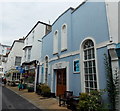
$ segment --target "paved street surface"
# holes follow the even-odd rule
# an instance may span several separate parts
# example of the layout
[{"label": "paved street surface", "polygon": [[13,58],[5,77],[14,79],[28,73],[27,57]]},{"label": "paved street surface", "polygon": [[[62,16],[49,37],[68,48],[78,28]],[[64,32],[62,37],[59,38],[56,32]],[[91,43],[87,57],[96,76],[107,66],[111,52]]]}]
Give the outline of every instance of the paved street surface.
[{"label": "paved street surface", "polygon": [[3,111],[6,109],[11,109],[11,111],[15,111],[13,110],[19,111],[17,110],[28,111],[26,110],[37,111],[35,110],[40,111],[40,109],[39,109],[29,102],[18,95],[10,90],[3,86],[2,89],[2,107]]}]

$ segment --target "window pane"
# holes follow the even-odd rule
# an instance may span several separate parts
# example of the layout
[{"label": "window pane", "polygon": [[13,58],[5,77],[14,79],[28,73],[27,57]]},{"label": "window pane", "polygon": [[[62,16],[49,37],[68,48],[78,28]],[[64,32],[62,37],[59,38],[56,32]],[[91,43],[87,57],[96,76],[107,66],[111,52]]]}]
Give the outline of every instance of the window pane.
[{"label": "window pane", "polygon": [[89,93],[89,89],[87,88],[85,88],[86,92]]},{"label": "window pane", "polygon": [[88,81],[86,81],[85,84],[86,87],[89,87]]},{"label": "window pane", "polygon": [[85,72],[85,74],[88,74],[88,68],[84,68]]},{"label": "window pane", "polygon": [[97,87],[97,82],[94,82],[94,85],[96,89]]},{"label": "window pane", "polygon": [[85,75],[85,80],[88,80],[88,75]]},{"label": "window pane", "polygon": [[88,68],[87,67],[87,62],[84,62],[84,67]]},{"label": "window pane", "polygon": [[93,66],[95,66],[95,59],[93,62]]},{"label": "window pane", "polygon": [[90,82],[90,87],[93,88],[93,82]]},{"label": "window pane", "polygon": [[89,64],[89,68],[93,67],[92,66],[92,61],[89,61],[88,64]]},{"label": "window pane", "polygon": [[94,79],[96,82],[96,74],[94,74]]},{"label": "window pane", "polygon": [[96,69],[97,68],[93,67],[93,73],[96,73]]},{"label": "window pane", "polygon": [[91,59],[91,49],[89,49],[88,52],[88,59]]},{"label": "window pane", "polygon": [[93,75],[89,75],[89,80],[93,80]]},{"label": "window pane", "polygon": [[15,62],[15,66],[20,66],[21,62],[21,57],[17,57],[16,55]]},{"label": "window pane", "polygon": [[89,73],[92,74],[92,68],[89,68]]},{"label": "window pane", "polygon": [[84,51],[84,60],[87,60],[87,51]]},{"label": "window pane", "polygon": [[92,58],[96,58],[94,56],[94,49],[93,47],[91,51],[92,57]]}]

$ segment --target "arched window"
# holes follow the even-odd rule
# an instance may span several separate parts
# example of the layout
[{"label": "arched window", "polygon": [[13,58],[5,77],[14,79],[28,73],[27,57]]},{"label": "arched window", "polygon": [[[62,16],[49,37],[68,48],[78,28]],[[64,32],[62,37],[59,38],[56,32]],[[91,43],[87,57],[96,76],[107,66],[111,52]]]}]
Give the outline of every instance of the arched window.
[{"label": "arched window", "polygon": [[58,53],[58,31],[55,31],[53,41],[53,54],[54,54]]},{"label": "arched window", "polygon": [[48,71],[48,56],[46,56],[45,59],[45,83],[47,84]]},{"label": "arched window", "polygon": [[61,51],[67,50],[67,25],[64,24],[62,27],[61,32]]},{"label": "arched window", "polygon": [[84,66],[83,64],[84,68],[84,74],[85,82],[84,80],[85,84],[85,90],[86,92],[90,92],[92,90],[97,90],[97,83],[96,70],[95,53],[94,44],[92,40],[86,40],[83,45],[83,62]]}]

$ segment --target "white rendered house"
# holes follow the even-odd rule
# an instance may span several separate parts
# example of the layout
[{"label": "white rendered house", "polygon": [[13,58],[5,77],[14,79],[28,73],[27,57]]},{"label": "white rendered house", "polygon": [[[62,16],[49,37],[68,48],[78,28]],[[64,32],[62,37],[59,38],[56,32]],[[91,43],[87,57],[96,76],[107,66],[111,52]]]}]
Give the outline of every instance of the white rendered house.
[{"label": "white rendered house", "polygon": [[[18,39],[20,40],[15,40],[12,45],[11,48],[10,52],[8,54],[7,63],[5,64],[7,64],[6,68],[7,74],[10,73],[12,72],[10,71],[16,70],[17,67],[20,67],[23,53],[23,49],[22,51],[24,43],[24,39]],[[11,77],[9,78],[11,82],[13,79],[11,74]]]},{"label": "white rendered house", "polygon": [[10,46],[6,45],[4,45],[0,44],[0,78],[3,77],[6,72],[5,73],[5,68],[6,64],[5,66],[6,62],[6,56],[5,58],[6,54],[10,51]]},{"label": "white rendered house", "polygon": [[28,77],[32,76],[33,80],[35,83],[35,90],[36,88],[36,83],[39,83],[39,73],[40,69],[39,71],[41,59],[41,58],[42,41],[41,41],[43,36],[47,34],[48,34],[51,29],[51,25],[38,21],[36,24],[30,31],[25,38],[24,43],[23,51],[22,66],[25,70],[25,72],[26,76],[30,76]]}]

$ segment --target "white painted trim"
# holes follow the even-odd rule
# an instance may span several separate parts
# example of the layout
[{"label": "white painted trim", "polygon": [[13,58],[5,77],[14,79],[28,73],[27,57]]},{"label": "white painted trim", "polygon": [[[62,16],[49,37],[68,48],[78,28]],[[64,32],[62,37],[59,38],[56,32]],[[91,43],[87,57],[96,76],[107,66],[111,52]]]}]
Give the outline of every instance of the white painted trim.
[{"label": "white painted trim", "polygon": [[[56,77],[54,78],[54,74],[56,76],[56,75],[54,71],[55,69],[62,69],[62,68],[66,68],[66,80],[68,81],[66,82],[66,90],[68,90],[69,91],[70,90],[69,84],[70,84],[70,80],[69,80],[69,62],[66,62],[66,61],[61,61],[61,62],[58,62],[52,65],[52,74],[51,74],[51,91],[52,93],[56,93]],[[55,87],[55,88],[54,87]],[[55,90],[54,90],[55,89]]]},{"label": "white painted trim", "polygon": [[[45,82],[46,77],[46,73],[45,75],[46,69],[46,62],[45,58],[47,57],[48,59],[48,71],[49,69],[49,56],[47,55],[45,56],[44,57],[44,84],[46,81]],[[47,74],[47,85],[48,83],[48,72]]]},{"label": "white painted trim", "polygon": [[109,34],[109,38],[112,43],[113,39],[111,35],[111,28],[109,16],[109,12],[107,11],[109,11],[108,7],[108,3],[106,2],[105,1],[106,9],[106,13],[108,26]]},{"label": "white painted trim", "polygon": [[116,48],[115,44],[108,44],[107,47],[107,49],[115,49]]},{"label": "white painted trim", "polygon": [[37,78],[37,68],[35,68],[35,81],[34,88],[34,92],[36,92],[36,88]]},{"label": "white painted trim", "polygon": [[[60,56],[59,58],[63,58],[76,55],[80,53],[79,51],[75,51],[73,52],[67,53]],[[58,57],[54,57],[50,59],[49,62],[51,62],[58,59]]]},{"label": "white painted trim", "polygon": [[[60,31],[56,30],[54,31],[53,40],[53,55],[58,53],[58,44],[59,32]],[[57,31],[57,40],[56,42],[55,40],[55,34]],[[56,43],[57,42],[57,46],[55,46]]]},{"label": "white painted trim", "polygon": [[100,89],[99,80],[98,65],[98,61],[97,54],[96,42],[94,41],[93,40],[94,44],[95,56],[95,61],[96,67],[96,71],[97,83],[97,89],[99,90]]},{"label": "white painted trim", "polygon": [[84,92],[85,92],[85,84],[84,79],[85,81],[84,71],[83,58],[83,45],[86,40],[92,40],[94,44],[95,56],[96,69],[97,83],[97,89],[99,89],[99,80],[98,71],[98,67],[97,62],[98,64],[97,59],[97,54],[96,50],[97,52],[96,48],[96,44],[95,40],[91,37],[87,37],[81,42],[80,47],[80,61],[81,59],[80,63],[81,77],[81,91]]},{"label": "white painted trim", "polygon": [[97,49],[105,47],[111,43],[109,41],[105,41],[103,42],[102,42],[98,44],[96,44],[95,48],[96,46],[96,50]]},{"label": "white painted trim", "polygon": [[[67,34],[68,31],[67,28],[68,30],[67,25],[65,22],[61,27],[61,51],[62,52],[67,50],[67,44],[68,46],[67,41],[68,32]],[[63,34],[63,26],[67,27],[66,28],[66,40],[65,38],[66,41],[65,40],[66,47],[62,47],[62,46],[64,43],[63,44],[62,39],[65,37],[62,37],[63,36],[62,32]]]},{"label": "white painted trim", "polygon": [[[107,47],[109,47],[109,45],[114,44],[109,42],[110,41],[106,41],[95,45],[96,50],[100,48]],[[76,55],[80,54],[80,51],[78,50],[76,51],[71,52],[61,55],[59,58],[61,59],[67,57]],[[50,62],[54,61],[58,59],[58,57],[54,57],[50,59],[49,62]]]}]

